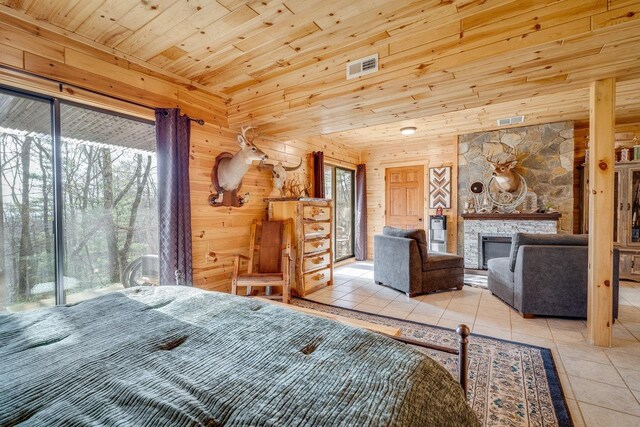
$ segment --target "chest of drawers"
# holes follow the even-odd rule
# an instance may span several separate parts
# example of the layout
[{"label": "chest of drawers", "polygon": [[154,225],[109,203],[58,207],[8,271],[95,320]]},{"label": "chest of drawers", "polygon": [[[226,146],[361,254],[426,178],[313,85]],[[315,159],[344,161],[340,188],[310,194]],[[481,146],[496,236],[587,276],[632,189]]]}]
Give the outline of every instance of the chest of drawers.
[{"label": "chest of drawers", "polygon": [[333,262],[332,229],[333,218],[332,201],[328,199],[305,198],[301,199],[268,199],[268,215],[270,220],[281,220],[291,218],[293,222],[292,238],[292,257],[291,288],[294,295],[302,297],[322,288],[333,284]]}]

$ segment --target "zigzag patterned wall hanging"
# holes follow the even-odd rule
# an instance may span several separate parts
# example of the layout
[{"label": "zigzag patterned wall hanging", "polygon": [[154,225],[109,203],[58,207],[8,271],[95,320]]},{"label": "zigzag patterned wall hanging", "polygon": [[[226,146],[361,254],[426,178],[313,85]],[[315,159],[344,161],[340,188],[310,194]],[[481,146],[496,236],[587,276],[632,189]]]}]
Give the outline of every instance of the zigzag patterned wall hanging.
[{"label": "zigzag patterned wall hanging", "polygon": [[429,169],[429,182],[430,186],[429,193],[429,205],[430,209],[434,209],[441,207],[444,209],[451,209],[451,168],[447,166],[448,167],[432,168]]}]

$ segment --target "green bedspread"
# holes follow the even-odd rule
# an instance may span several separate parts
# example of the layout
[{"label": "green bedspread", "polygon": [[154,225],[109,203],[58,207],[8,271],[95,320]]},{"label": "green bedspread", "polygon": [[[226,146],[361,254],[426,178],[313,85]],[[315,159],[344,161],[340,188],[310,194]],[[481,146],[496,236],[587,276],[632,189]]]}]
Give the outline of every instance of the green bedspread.
[{"label": "green bedspread", "polygon": [[24,313],[0,315],[0,426],[31,425],[267,426],[457,426],[478,425],[477,419],[465,402],[459,385],[440,365],[411,347],[379,335],[255,300],[185,287],[146,287],[110,294],[74,305]]}]

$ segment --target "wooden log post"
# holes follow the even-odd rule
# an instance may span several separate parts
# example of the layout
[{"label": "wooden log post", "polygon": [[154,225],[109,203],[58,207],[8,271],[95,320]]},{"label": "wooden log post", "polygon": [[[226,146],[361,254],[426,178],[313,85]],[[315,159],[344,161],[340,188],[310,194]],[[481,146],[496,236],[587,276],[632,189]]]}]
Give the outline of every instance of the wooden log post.
[{"label": "wooden log post", "polygon": [[613,267],[614,186],[614,171],[615,161],[614,142],[615,120],[615,78],[591,82],[590,93],[590,161],[588,166],[589,178],[589,239],[588,256],[589,260],[588,283],[588,302],[587,319],[590,344],[609,347],[612,339]]}]

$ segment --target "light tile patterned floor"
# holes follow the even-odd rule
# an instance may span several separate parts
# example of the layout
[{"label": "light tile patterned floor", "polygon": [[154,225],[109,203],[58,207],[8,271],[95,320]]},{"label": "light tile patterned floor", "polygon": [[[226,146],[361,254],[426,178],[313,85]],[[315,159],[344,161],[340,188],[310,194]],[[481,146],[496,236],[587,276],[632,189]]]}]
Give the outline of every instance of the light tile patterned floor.
[{"label": "light tile patterned floor", "polygon": [[620,292],[620,317],[614,326],[614,340],[612,348],[598,348],[589,345],[585,337],[586,325],[585,321],[547,318],[524,319],[516,312],[486,290],[466,286],[460,291],[449,291],[409,298],[404,294],[388,288],[376,285],[373,281],[373,267],[371,262],[358,262],[335,269],[335,286],[324,289],[308,296],[311,300],[333,305],[451,328],[465,322],[474,333],[547,347],[553,352],[570,410],[576,426],[640,426],[640,284],[632,282],[622,282]]}]

